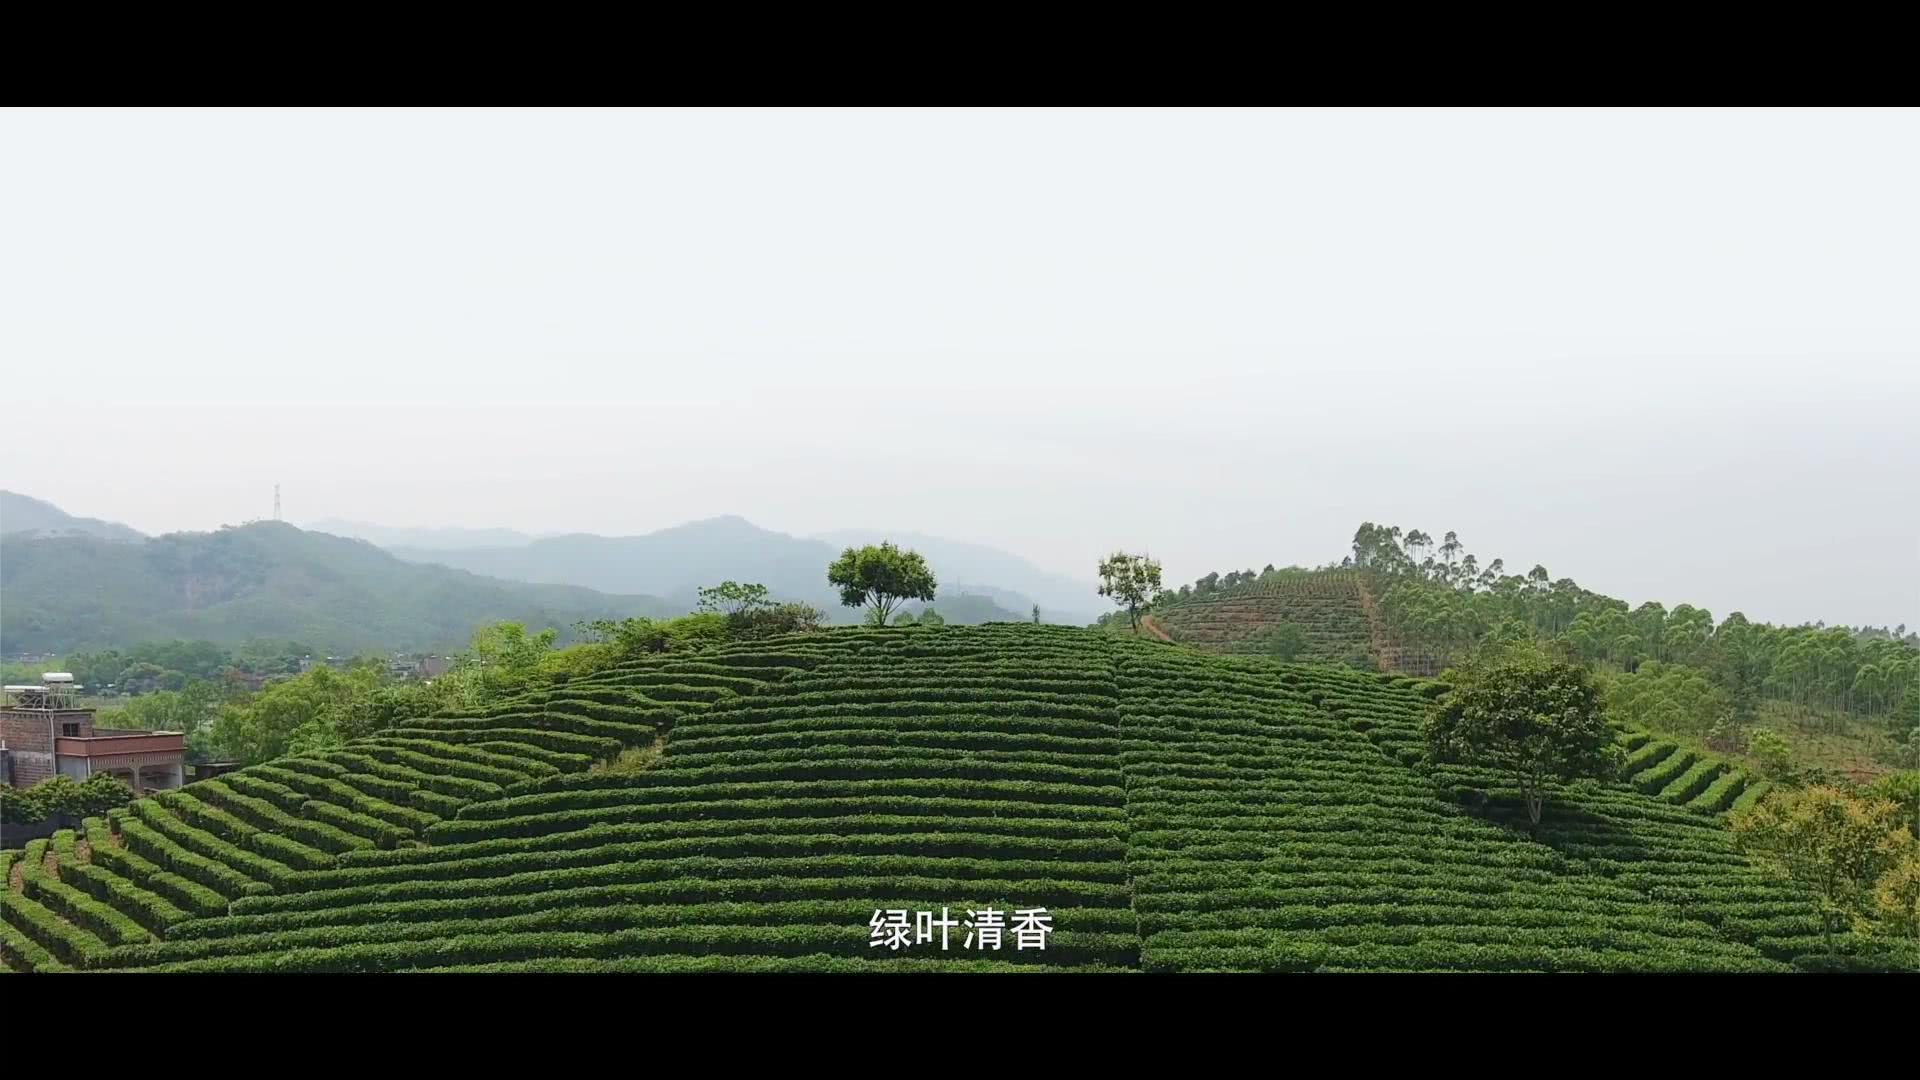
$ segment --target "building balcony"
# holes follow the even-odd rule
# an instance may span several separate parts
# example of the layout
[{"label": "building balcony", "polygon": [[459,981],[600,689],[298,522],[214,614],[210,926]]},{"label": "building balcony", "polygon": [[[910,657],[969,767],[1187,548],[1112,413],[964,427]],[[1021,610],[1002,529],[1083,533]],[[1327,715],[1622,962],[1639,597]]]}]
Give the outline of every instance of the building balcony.
[{"label": "building balcony", "polygon": [[98,729],[92,737],[58,737],[55,741],[55,752],[60,757],[98,758],[130,755],[163,754],[183,755],[185,750],[184,734],[171,732],[139,732]]},{"label": "building balcony", "polygon": [[81,737],[62,736],[55,740],[55,759],[57,772],[77,780],[102,772],[114,775],[139,794],[180,787],[185,781],[185,736],[176,732],[125,732]]}]

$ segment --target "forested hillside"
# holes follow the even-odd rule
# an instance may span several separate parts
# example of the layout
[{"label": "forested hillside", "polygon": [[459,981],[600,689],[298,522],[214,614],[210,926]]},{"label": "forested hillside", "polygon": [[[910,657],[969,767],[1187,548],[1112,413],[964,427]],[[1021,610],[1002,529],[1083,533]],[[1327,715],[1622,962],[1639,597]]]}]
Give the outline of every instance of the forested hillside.
[{"label": "forested hillside", "polygon": [[[776,599],[812,603],[829,622],[859,620],[821,580],[821,570],[839,551],[826,543],[761,530],[738,518],[712,519],[639,537],[557,536],[534,539],[504,530],[400,530],[332,523],[387,539],[438,538],[449,548],[382,548],[369,542],[272,521],[150,538],[122,525],[74,517],[41,500],[0,491],[0,587],[5,589],[0,654],[67,653],[181,638],[235,645],[254,640],[297,641],[325,652],[430,650],[460,645],[476,626],[506,619],[569,636],[580,620],[673,616],[695,609],[698,588],[730,577],[763,582]],[[910,601],[905,610],[916,618],[931,607],[944,621],[963,624],[1030,619],[1031,600],[996,583],[973,586],[947,575],[934,602]],[[977,546],[949,545],[969,558],[958,566],[1020,567],[1022,561]],[[1085,604],[1071,614],[1052,604],[1042,609],[1045,622],[1078,621]]]},{"label": "forested hillside", "polygon": [[1752,622],[1737,611],[1716,622],[1712,613],[1688,604],[1629,604],[1582,587],[1537,565],[1523,575],[1507,573],[1500,558],[1482,564],[1452,532],[1437,542],[1425,532],[1366,524],[1356,534],[1348,564],[1366,571],[1389,634],[1398,643],[1448,664],[1482,641],[1530,637],[1551,641],[1575,657],[1616,673],[1617,711],[1656,728],[1705,740],[1725,750],[1747,752],[1755,730],[1797,729],[1809,744],[1846,734],[1854,755],[1833,764],[1859,777],[1888,767],[1920,765],[1920,636],[1895,628],[1789,627]]},{"label": "forested hillside", "polygon": [[1866,779],[1892,769],[1920,767],[1920,635],[1905,627],[1779,626],[1752,622],[1737,611],[1722,619],[1689,604],[1630,606],[1535,565],[1524,574],[1509,573],[1502,559],[1481,560],[1451,531],[1438,540],[1424,532],[1365,523],[1356,531],[1350,552],[1336,565],[1313,571],[1296,568],[1211,574],[1167,594],[1154,607],[1153,623],[1175,639],[1217,651],[1332,660],[1399,673],[1435,675],[1483,643],[1511,640],[1544,641],[1607,674],[1616,717],[1786,775],[1809,770]]},{"label": "forested hillside", "polygon": [[[1736,850],[1718,812],[1656,799],[1625,782],[1555,784],[1540,824],[1531,826],[1505,775],[1476,767],[1428,765],[1418,749],[1420,720],[1439,685],[1344,667],[1208,656],[1175,646],[1063,628],[847,628],[630,659],[481,706],[416,720],[329,752],[289,757],[134,804],[17,855],[0,902],[0,953],[14,968],[203,971],[817,971],[1002,969],[1200,971],[1789,971],[1803,967],[1916,968],[1920,959],[1902,939],[1826,934],[1812,893],[1761,871]],[[890,935],[887,913],[943,912],[954,921],[949,942]],[[1000,948],[975,935],[991,909],[1008,918]],[[1013,914],[1047,929],[1015,948]]]},{"label": "forested hillside", "polygon": [[205,533],[177,533],[128,544],[84,536],[0,538],[0,589],[4,590],[5,618],[0,627],[0,652],[66,652],[166,638],[204,639],[227,645],[254,639],[296,640],[327,650],[428,649],[463,644],[477,624],[508,619],[564,629],[581,620],[676,614],[683,610],[655,597],[605,595],[582,588],[494,580],[451,569],[404,562],[368,543],[303,531],[282,523],[262,522]]}]

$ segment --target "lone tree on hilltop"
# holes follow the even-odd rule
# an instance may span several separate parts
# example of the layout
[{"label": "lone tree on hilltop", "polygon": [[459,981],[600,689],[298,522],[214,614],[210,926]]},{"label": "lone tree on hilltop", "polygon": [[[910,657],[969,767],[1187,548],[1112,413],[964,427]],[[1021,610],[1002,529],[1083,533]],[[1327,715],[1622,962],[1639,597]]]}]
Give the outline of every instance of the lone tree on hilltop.
[{"label": "lone tree on hilltop", "polygon": [[1109,597],[1128,613],[1133,632],[1138,634],[1140,610],[1151,606],[1163,591],[1160,563],[1141,555],[1117,552],[1099,563],[1098,572],[1102,582],[1097,591],[1099,595]]},{"label": "lone tree on hilltop", "polygon": [[897,608],[908,600],[932,601],[935,597],[936,579],[922,556],[917,552],[886,543],[858,548],[848,547],[828,568],[828,582],[837,587],[844,607],[868,607],[866,619],[869,623],[884,626]]},{"label": "lone tree on hilltop", "polygon": [[729,615],[749,615],[756,611],[772,606],[766,585],[756,583],[740,583],[729,580],[718,585],[699,589],[697,611],[702,612],[711,612]]},{"label": "lone tree on hilltop", "polygon": [[1602,715],[1600,691],[1588,670],[1545,653],[1528,641],[1497,648],[1472,658],[1449,676],[1453,687],[1431,705],[1423,724],[1429,759],[1434,762],[1479,765],[1504,771],[1518,783],[1533,828],[1539,825],[1549,783],[1583,777],[1612,778],[1622,755]]}]

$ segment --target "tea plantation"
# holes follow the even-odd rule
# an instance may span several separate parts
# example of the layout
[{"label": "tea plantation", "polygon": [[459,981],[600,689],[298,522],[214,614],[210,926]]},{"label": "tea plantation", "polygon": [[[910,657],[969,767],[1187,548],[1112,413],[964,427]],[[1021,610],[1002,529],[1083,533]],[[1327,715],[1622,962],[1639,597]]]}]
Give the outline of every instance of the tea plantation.
[{"label": "tea plantation", "polygon": [[[981,627],[843,629],[631,664],[469,715],[436,717],[332,753],[279,760],[159,796],[1,858],[0,952],[10,970],[345,971],[1790,971],[1824,947],[1811,898],[1753,869],[1731,846],[1719,811],[1759,793],[1744,777],[1628,734],[1638,765],[1622,783],[1583,782],[1553,793],[1537,833],[1500,778],[1468,768],[1428,769],[1418,754],[1418,720],[1434,684],[1331,665],[1285,665],[1060,627],[992,623]],[[875,913],[945,912],[956,925],[890,948]],[[639,772],[595,771],[592,764],[665,735],[661,761]],[[1045,948],[1015,948],[1012,913],[1046,909]],[[1010,916],[1001,948],[973,938],[988,908]],[[1876,947],[1848,936],[1842,950],[1867,955]]]},{"label": "tea plantation", "polygon": [[1214,652],[1257,655],[1268,652],[1267,635],[1277,627],[1290,624],[1300,630],[1306,648],[1296,659],[1374,668],[1379,636],[1367,613],[1361,576],[1351,571],[1281,571],[1261,580],[1203,594],[1162,599],[1155,607],[1154,621],[1175,641]]}]

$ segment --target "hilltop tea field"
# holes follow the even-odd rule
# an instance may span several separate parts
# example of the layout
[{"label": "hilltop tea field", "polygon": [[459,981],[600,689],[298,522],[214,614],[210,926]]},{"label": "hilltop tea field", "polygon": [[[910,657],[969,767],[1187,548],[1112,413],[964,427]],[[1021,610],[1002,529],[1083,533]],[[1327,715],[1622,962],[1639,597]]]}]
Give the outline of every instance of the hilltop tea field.
[{"label": "hilltop tea field", "polygon": [[[1619,735],[1634,767],[1620,782],[1581,781],[1553,788],[1537,828],[1507,781],[1481,769],[1425,764],[1418,725],[1438,683],[1335,664],[1289,664],[1065,627],[1004,623],[972,627],[846,628],[669,654],[574,678],[469,715],[437,715],[327,753],[286,757],[145,799],[1,857],[0,956],[11,971],[300,972],[979,972],[1791,972],[1823,961],[1826,946],[1814,897],[1756,868],[1733,847],[1724,814],[1763,790],[1746,776],[1635,731]],[[1330,594],[1307,626],[1315,651],[1336,659],[1367,648],[1368,629],[1348,597]],[[987,946],[967,915],[1045,910],[1044,947]],[[885,941],[886,913],[949,913],[951,939]],[[1837,951],[1861,966],[1899,966],[1887,946],[1843,933]],[[1233,617],[1186,623],[1167,617],[1173,635],[1232,637]],[[659,753],[646,768],[604,767],[630,747]]]},{"label": "hilltop tea field", "polygon": [[1363,584],[1358,573],[1338,572],[1284,573],[1200,597],[1165,600],[1155,609],[1154,622],[1174,640],[1215,652],[1250,655],[1264,652],[1263,634],[1281,623],[1300,627],[1305,647],[1298,659],[1366,666],[1375,648],[1363,598]]}]

